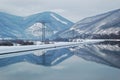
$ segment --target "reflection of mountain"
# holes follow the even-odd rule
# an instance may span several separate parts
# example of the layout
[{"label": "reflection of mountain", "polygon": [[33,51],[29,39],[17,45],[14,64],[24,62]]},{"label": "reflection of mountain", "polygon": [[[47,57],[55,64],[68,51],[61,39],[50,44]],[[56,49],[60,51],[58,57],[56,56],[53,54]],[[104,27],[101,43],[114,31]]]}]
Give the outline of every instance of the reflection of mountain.
[{"label": "reflection of mountain", "polygon": [[0,67],[2,67],[17,63],[22,62],[27,62],[38,65],[51,66],[58,64],[68,58],[72,56],[73,54],[74,53],[70,52],[70,50],[66,48],[64,49],[62,49],[49,51],[42,55],[38,56],[34,55],[35,54],[30,54],[19,56],[14,57],[2,58],[0,60]]},{"label": "reflection of mountain", "polygon": [[[104,43],[100,44],[102,43],[99,44],[87,45],[80,46],[75,49],[76,53],[77,56],[81,57],[86,60],[95,62],[104,64],[115,67],[120,68],[120,48],[118,44],[112,43],[115,45],[107,44],[106,43],[105,41],[105,45]],[[108,43],[109,43],[111,42],[107,42]]]},{"label": "reflection of mountain", "polygon": [[99,44],[82,44],[77,47],[71,48],[67,48],[55,50],[48,51],[39,56],[38,56],[34,54],[30,54],[19,56],[14,57],[2,58],[0,60],[0,67],[3,67],[8,65],[17,63],[22,62],[27,62],[38,65],[51,66],[57,65],[58,64],[62,62],[66,59],[73,56],[74,55],[79,56],[79,57],[84,59],[85,60],[94,62],[103,64],[114,67],[119,68],[120,68],[120,47],[116,42],[112,42],[112,45],[111,43],[110,45],[111,42],[105,42],[105,45],[103,42]]},{"label": "reflection of mountain", "polygon": [[82,20],[78,22],[72,27],[68,30],[67,30],[59,35],[61,36],[59,37],[66,38],[74,38],[72,37],[77,38],[101,38],[105,39],[104,38],[108,39],[109,38],[113,39],[113,38],[117,39],[119,38],[120,40],[120,9],[112,11],[106,13],[95,16],[89,17]]},{"label": "reflection of mountain", "polygon": [[40,13],[25,17],[16,16],[8,14],[1,12],[0,13],[0,39],[1,37],[4,38],[35,38],[39,36],[41,36],[40,33],[38,35],[38,32],[42,31],[41,30],[41,25],[37,23],[45,23],[46,27],[47,25],[46,29],[46,33],[47,31],[48,33],[47,35],[51,36],[56,33],[63,30],[70,28],[73,24],[72,22],[55,13],[51,12],[46,12]]}]

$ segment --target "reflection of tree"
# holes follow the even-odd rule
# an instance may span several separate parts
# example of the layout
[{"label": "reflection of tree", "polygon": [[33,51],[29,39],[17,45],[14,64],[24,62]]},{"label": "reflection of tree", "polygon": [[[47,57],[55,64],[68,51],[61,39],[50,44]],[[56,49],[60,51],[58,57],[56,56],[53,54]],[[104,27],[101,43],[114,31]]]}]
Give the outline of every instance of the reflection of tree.
[{"label": "reflection of tree", "polygon": [[77,54],[74,54],[88,61],[92,61],[98,63],[104,64],[110,66],[118,68],[120,68],[120,53],[119,55],[120,51],[120,47],[116,46],[117,44],[114,43],[114,45],[106,44],[106,41],[104,45],[104,43],[100,44],[102,43],[98,44],[84,45],[80,47],[78,47],[75,49],[75,53]]},{"label": "reflection of tree", "polygon": [[56,65],[62,62],[66,59],[72,56],[73,55],[79,56],[81,58],[85,59],[85,60],[94,62],[99,63],[110,66],[118,68],[120,68],[120,47],[119,47],[117,42],[101,42],[103,43],[95,44],[88,44],[80,45],[77,47],[72,48],[68,49],[68,48],[61,49],[48,51],[41,55],[37,56],[33,54],[30,54],[19,56],[5,58],[1,58],[0,61],[0,67],[2,67],[17,63],[26,61],[27,62],[37,65],[52,66]]},{"label": "reflection of tree", "polygon": [[97,44],[103,44],[108,45],[106,44],[113,45],[118,45],[120,48],[120,41],[103,41],[105,42],[101,42]]}]

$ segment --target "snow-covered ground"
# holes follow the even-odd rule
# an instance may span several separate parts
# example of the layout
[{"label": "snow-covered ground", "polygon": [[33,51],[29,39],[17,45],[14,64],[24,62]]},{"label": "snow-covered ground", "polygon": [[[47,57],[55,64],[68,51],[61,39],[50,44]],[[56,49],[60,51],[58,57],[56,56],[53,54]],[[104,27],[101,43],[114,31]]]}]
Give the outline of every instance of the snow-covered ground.
[{"label": "snow-covered ground", "polygon": [[27,53],[28,54],[35,51],[42,50],[51,50],[63,48],[68,47],[72,47],[77,46],[81,44],[85,44],[96,43],[101,41],[105,41],[103,40],[83,40],[80,42],[57,42],[53,44],[49,44],[37,45],[21,46],[0,46],[0,57],[5,55],[9,55],[14,54],[14,55],[18,54],[22,55],[20,54],[26,54]]},{"label": "snow-covered ground", "polygon": [[56,19],[56,20],[61,22],[62,23],[67,25],[68,23],[64,21],[63,21],[58,18],[53,14],[51,14],[52,17]]}]

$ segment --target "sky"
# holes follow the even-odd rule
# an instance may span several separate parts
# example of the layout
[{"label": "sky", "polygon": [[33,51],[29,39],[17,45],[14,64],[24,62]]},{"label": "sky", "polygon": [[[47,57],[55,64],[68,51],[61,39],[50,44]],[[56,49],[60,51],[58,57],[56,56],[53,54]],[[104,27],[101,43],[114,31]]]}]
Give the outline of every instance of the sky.
[{"label": "sky", "polygon": [[84,18],[96,15],[102,13],[117,9],[119,9],[120,7],[120,0],[0,0],[0,10],[1,12],[5,12],[16,15],[21,16],[28,16],[36,13],[40,13],[46,11],[50,11],[55,12],[60,15],[61,15],[66,18],[70,20],[71,21],[76,22]]}]

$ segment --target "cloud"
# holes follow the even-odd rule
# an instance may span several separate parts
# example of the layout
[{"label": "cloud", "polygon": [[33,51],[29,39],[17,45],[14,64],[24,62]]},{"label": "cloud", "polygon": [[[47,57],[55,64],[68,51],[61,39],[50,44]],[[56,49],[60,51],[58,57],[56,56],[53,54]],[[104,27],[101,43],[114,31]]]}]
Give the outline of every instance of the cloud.
[{"label": "cloud", "polygon": [[54,10],[50,10],[50,11],[58,13],[62,13],[66,11],[63,9],[52,9]]},{"label": "cloud", "polygon": [[114,0],[116,1],[110,0],[90,0],[92,1],[88,0],[46,0],[48,1],[44,0],[0,0],[0,10],[5,12],[9,12],[10,13],[22,16],[27,16],[33,14],[42,12],[47,11],[52,11],[57,13],[68,18],[69,19],[76,22],[77,21],[83,18],[91,16],[102,13],[112,10],[120,8],[120,4],[119,6],[120,0]]}]

